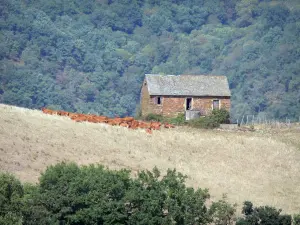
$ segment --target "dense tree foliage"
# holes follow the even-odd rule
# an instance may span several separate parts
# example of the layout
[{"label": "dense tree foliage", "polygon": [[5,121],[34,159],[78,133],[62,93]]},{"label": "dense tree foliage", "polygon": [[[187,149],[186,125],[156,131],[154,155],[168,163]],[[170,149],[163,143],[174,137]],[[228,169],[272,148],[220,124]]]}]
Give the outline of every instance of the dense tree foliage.
[{"label": "dense tree foliage", "polygon": [[78,112],[125,116],[134,114],[139,98],[140,87],[145,73],[187,74],[222,74],[229,78],[233,104],[232,115],[236,118],[246,114],[254,114],[265,115],[269,117],[298,119],[300,115],[300,24],[300,6],[297,0],[276,1],[258,0],[186,0],[182,1],[170,0],[92,0],[83,2],[78,0],[51,1],[41,0],[1,0],[1,15],[0,58],[1,62],[0,85],[0,102],[32,108],[40,108],[44,106]]},{"label": "dense tree foliage", "polygon": [[[80,167],[72,163],[60,163],[47,169],[41,176],[38,184],[34,185],[28,184],[23,185],[11,175],[5,174],[0,174],[0,224],[22,224],[26,225],[45,224],[144,224],[204,224],[229,225],[235,223],[236,206],[226,202],[226,196],[221,200],[212,203],[207,189],[195,189],[185,186],[186,177],[174,170],[168,170],[164,177],[156,167],[151,171],[140,171],[136,177],[132,178],[129,170],[123,170],[115,171],[107,169],[99,165],[84,166]],[[244,225],[267,224],[278,225],[291,225],[292,217],[287,215],[280,215],[280,210],[268,206],[253,208],[252,202],[246,202],[243,211],[244,217],[237,220],[237,224]],[[299,216],[294,216],[295,225]]]},{"label": "dense tree foliage", "polygon": [[[9,176],[0,176],[0,182],[5,184],[1,189],[0,195],[5,197],[1,204],[0,211],[3,221],[10,219],[11,215],[19,214],[23,224],[174,224],[207,224],[218,216],[214,212],[220,211],[224,201],[215,204],[211,209],[207,209],[206,202],[209,198],[208,191],[200,189],[196,190],[185,186],[185,176],[173,170],[168,170],[166,176],[161,176],[159,171],[155,168],[151,171],[141,171],[135,179],[130,178],[130,171],[126,170],[114,171],[108,170],[101,166],[85,166],[80,168],[74,164],[68,164],[62,163],[55,166],[49,167],[45,173],[41,176],[38,186],[27,186],[24,191],[19,181]],[[11,193],[4,192],[2,189],[10,189]],[[18,201],[21,203],[16,205],[14,201]],[[12,195],[14,196],[14,200],[10,200]],[[11,189],[6,186],[11,185]]]},{"label": "dense tree foliage", "polygon": [[242,211],[244,215],[244,218],[239,219],[236,224],[239,225],[287,225],[291,225],[292,223],[292,216],[288,215],[280,215],[281,211],[269,206],[253,207],[252,203],[248,201],[246,201],[245,203],[244,201],[244,206]]},{"label": "dense tree foliage", "polygon": [[0,172],[0,224],[13,225],[17,224],[21,224],[22,219],[22,215],[21,211],[22,207],[22,200],[24,193],[23,187],[21,183],[16,178],[11,175],[7,174],[1,174]]}]

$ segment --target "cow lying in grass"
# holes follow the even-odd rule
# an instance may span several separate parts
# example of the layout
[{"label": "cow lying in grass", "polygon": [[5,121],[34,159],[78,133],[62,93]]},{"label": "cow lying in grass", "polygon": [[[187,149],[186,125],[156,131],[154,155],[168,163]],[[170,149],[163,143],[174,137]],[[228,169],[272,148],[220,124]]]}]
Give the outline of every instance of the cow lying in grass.
[{"label": "cow lying in grass", "polygon": [[[114,118],[110,118],[105,116],[101,116],[85,114],[73,113],[60,110],[58,111],[53,110],[45,108],[42,108],[43,113],[51,115],[55,115],[66,116],[77,122],[82,122],[101,123],[105,123],[114,126],[120,126],[125,127],[131,129],[145,129],[148,134],[152,134],[152,130],[160,130],[162,123],[158,122],[148,122],[136,120],[132,117],[126,117],[122,118],[118,117]],[[174,128],[175,126],[171,124],[166,123],[162,125],[167,129],[171,128]]]}]

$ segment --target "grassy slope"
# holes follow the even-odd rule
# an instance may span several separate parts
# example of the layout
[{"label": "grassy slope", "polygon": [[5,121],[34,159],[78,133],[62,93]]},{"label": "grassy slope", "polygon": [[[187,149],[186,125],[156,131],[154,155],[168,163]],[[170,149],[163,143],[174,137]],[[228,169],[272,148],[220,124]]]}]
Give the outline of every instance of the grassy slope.
[{"label": "grassy slope", "polygon": [[143,129],[134,131],[119,127],[113,127],[102,124],[76,123],[64,117],[46,115],[38,111],[3,105],[0,104],[0,170],[10,172],[18,176],[22,181],[37,182],[40,173],[49,165],[62,161],[74,161],[79,164],[100,163],[113,168],[129,168],[135,172],[144,169],[152,169],[155,165],[164,172],[168,168],[175,168],[179,171],[189,176],[187,183],[195,187],[209,188],[213,199],[219,199],[222,193],[228,193],[229,200],[241,205],[244,200],[249,200],[259,205],[272,205],[282,209],[288,213],[296,213],[300,204],[300,129],[277,132],[255,132],[251,133],[197,130],[188,128],[178,128],[171,130],[156,131],[153,135],[147,135]]}]

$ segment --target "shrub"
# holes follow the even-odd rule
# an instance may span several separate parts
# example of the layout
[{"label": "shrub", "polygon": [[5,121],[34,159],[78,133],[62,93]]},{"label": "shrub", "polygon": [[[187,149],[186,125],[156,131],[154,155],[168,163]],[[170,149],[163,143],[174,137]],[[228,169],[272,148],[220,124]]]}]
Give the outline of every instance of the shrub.
[{"label": "shrub", "polygon": [[230,123],[230,116],[229,112],[225,109],[222,109],[218,110],[213,110],[211,116],[211,117],[216,123],[223,124],[225,123],[226,124]]},{"label": "shrub", "polygon": [[153,114],[151,113],[149,114],[145,117],[146,122],[147,121],[153,121],[162,122],[164,121],[164,117],[163,116],[158,114]]},{"label": "shrub", "polygon": [[296,214],[295,216],[294,214],[293,221],[293,225],[300,225],[300,214]]},{"label": "shrub", "polygon": [[247,216],[252,214],[253,212],[253,204],[249,201],[245,201],[244,204],[242,211],[243,214]]},{"label": "shrub", "polygon": [[184,113],[180,113],[176,116],[178,117],[168,119],[167,121],[172,124],[177,125],[182,125],[186,123],[185,116],[185,114]]},{"label": "shrub", "polygon": [[211,129],[218,127],[219,127],[220,124],[215,121],[212,117],[208,116],[206,117],[201,117],[197,119],[191,120],[187,123],[190,125],[190,126],[198,128]]},{"label": "shrub", "polygon": [[235,219],[236,205],[232,205],[227,202],[227,196],[225,195],[223,195],[223,199],[218,201],[219,202],[213,202],[211,208],[210,207],[210,212],[212,216],[214,224],[217,225],[229,225],[234,224]]},{"label": "shrub", "polygon": [[165,117],[162,115],[158,114],[154,114],[150,113],[143,119],[147,121],[152,121],[163,122],[161,123],[167,122],[176,125],[182,125],[186,123],[185,116],[185,114],[184,113],[180,113],[175,117],[170,117],[172,118],[166,117]]},{"label": "shrub", "polygon": [[290,215],[279,215],[279,225],[291,225],[292,223],[292,216]]},{"label": "shrub", "polygon": [[258,207],[253,208],[253,204],[251,202],[247,201],[245,203],[244,201],[244,206],[242,212],[244,214],[244,218],[239,218],[239,219],[236,224],[237,225],[259,225],[257,224],[264,225],[291,225],[292,223],[292,219],[290,215],[280,215],[281,211],[280,208],[278,211],[276,208],[268,206],[264,206]]},{"label": "shrub", "polygon": [[224,109],[219,109],[221,110],[213,110],[211,114],[210,115],[205,117],[201,117],[197,119],[191,120],[189,121],[189,125],[190,125],[197,128],[201,128],[210,129],[214,128],[219,127],[221,123],[230,123],[230,119],[229,121],[230,116],[228,111]]}]

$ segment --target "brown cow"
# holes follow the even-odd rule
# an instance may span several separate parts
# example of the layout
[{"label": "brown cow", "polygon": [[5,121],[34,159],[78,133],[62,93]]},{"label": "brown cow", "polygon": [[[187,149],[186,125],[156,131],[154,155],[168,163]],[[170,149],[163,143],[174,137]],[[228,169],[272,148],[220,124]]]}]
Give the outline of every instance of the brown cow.
[{"label": "brown cow", "polygon": [[90,122],[94,123],[98,123],[97,119],[95,119],[97,118],[93,116],[89,116],[88,118],[87,116],[87,121]]},{"label": "brown cow", "polygon": [[75,113],[69,113],[68,115],[70,118],[75,117],[78,115]]},{"label": "brown cow", "polygon": [[110,125],[114,125],[112,126],[117,125],[118,125],[123,122],[122,121],[120,118],[116,118],[114,119],[108,119],[108,124]]},{"label": "brown cow", "polygon": [[71,120],[74,120],[76,122],[80,122],[87,121],[87,118],[84,116],[81,116],[77,117]]},{"label": "brown cow", "polygon": [[146,131],[146,133],[151,134],[152,134],[152,130],[149,128],[147,128]]},{"label": "brown cow", "polygon": [[56,114],[56,111],[49,109],[43,107],[42,109],[43,113],[52,115]]},{"label": "brown cow", "polygon": [[57,115],[64,116],[69,116],[69,112],[64,111],[60,110],[61,111],[57,111]]},{"label": "brown cow", "polygon": [[95,119],[98,123],[107,123],[108,122],[108,118],[103,116],[96,116]]},{"label": "brown cow", "polygon": [[161,125],[161,123],[159,122],[151,122],[150,126],[151,128],[151,129],[155,130],[159,130]]},{"label": "brown cow", "polygon": [[69,117],[72,119],[79,118],[77,117],[82,117],[85,115],[74,113],[70,114],[69,113]]},{"label": "brown cow", "polygon": [[121,119],[124,121],[127,122],[131,122],[135,119],[132,117],[125,117]]},{"label": "brown cow", "polygon": [[[159,130],[161,126],[161,122],[153,122],[149,123],[147,122],[134,120],[134,118],[132,117],[126,117],[122,118],[118,117],[114,118],[109,118],[105,116],[90,115],[75,113],[68,112],[60,110],[58,111],[51,110],[44,107],[45,108],[42,108],[43,113],[52,115],[55,114],[62,116],[67,116],[76,122],[81,122],[86,121],[94,123],[107,123],[114,126],[114,125],[118,125],[124,127],[130,128],[131,129],[135,129],[140,128],[145,129],[148,134],[152,134],[152,130]],[[173,128],[174,126],[170,124],[166,123],[164,125],[165,128]]]},{"label": "brown cow", "polygon": [[151,127],[151,124],[149,123],[143,122],[139,122],[139,128],[146,128],[147,129]]},{"label": "brown cow", "polygon": [[107,120],[109,118],[105,116],[97,116],[97,119],[102,120]]},{"label": "brown cow", "polygon": [[164,128],[168,128],[167,129],[171,128],[175,128],[175,126],[171,124],[167,123],[165,123],[164,126]]},{"label": "brown cow", "polygon": [[129,124],[124,122],[122,122],[119,126],[128,128],[129,126]]},{"label": "brown cow", "polygon": [[139,126],[139,122],[135,120],[133,120],[129,126],[129,128],[133,129],[137,129]]}]

